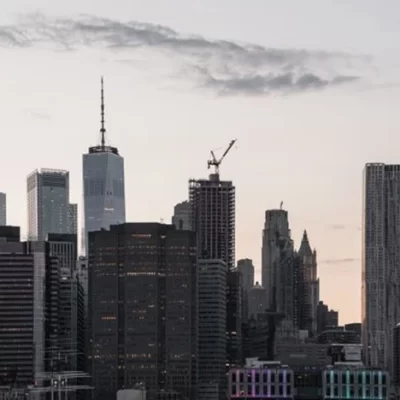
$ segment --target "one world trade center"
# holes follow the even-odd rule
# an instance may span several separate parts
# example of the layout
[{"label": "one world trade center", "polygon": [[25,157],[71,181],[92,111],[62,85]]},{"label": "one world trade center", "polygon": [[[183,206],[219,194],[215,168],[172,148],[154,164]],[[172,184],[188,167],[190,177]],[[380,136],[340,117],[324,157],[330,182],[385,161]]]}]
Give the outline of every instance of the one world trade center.
[{"label": "one world trade center", "polygon": [[84,220],[83,235],[82,240],[84,253],[88,255],[88,232],[104,229],[109,229],[110,225],[120,224],[125,222],[125,195],[124,172],[124,158],[120,156],[117,148],[106,145],[106,133],[104,115],[104,94],[103,77],[101,80],[101,127],[100,131],[101,135],[100,145],[90,147],[88,153],[83,155],[83,166]]}]

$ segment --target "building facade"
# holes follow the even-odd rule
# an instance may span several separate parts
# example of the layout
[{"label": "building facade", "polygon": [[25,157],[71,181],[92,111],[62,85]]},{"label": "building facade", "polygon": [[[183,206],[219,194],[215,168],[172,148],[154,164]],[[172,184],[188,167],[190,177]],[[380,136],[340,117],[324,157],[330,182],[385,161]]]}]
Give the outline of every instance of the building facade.
[{"label": "building facade", "polygon": [[67,231],[66,233],[78,235],[78,205],[76,204],[70,204],[68,205],[67,226]]},{"label": "building facade", "polygon": [[191,225],[193,230],[197,232],[197,241],[199,256],[202,259],[219,259],[225,262],[230,270],[235,269],[235,188],[231,181],[223,181],[219,180],[219,175],[211,174],[209,180],[190,180],[189,185],[189,196],[191,208]]},{"label": "building facade", "polygon": [[109,229],[111,225],[121,224],[125,222],[125,190],[124,167],[124,159],[119,153],[117,148],[105,145],[105,134],[106,132],[104,120],[104,98],[103,83],[102,81],[101,94],[101,144],[89,148],[88,153],[83,155],[83,176],[84,208],[84,223],[82,243],[83,245],[83,252],[86,253],[87,249],[88,232],[95,231],[102,229]]},{"label": "building facade", "polygon": [[362,339],[364,355],[367,365],[386,369],[392,371],[393,330],[400,320],[400,272],[398,266],[398,260],[400,256],[400,236],[398,228],[400,224],[400,165],[367,164],[364,170],[363,195],[362,250]]},{"label": "building facade", "polygon": [[7,208],[6,197],[6,193],[4,193],[0,192],[0,226],[4,226],[7,225]]},{"label": "building facade", "polygon": [[308,331],[311,337],[317,333],[317,307],[319,303],[319,280],[317,276],[317,254],[315,250],[312,250],[308,239],[307,231],[304,231],[303,237],[297,255],[299,259],[299,269],[298,296],[299,308],[298,325],[299,329]]},{"label": "building facade", "polygon": [[226,328],[227,304],[226,305],[227,275],[228,271],[226,263],[220,260],[200,260],[198,266],[198,342],[199,350],[198,376],[199,378],[197,396],[197,400],[210,400],[223,399],[226,392],[226,349],[227,345]]},{"label": "building facade", "polygon": [[390,392],[390,388],[389,375],[386,371],[367,368],[360,363],[339,362],[324,371],[322,380],[323,388],[323,399],[380,399],[385,400],[389,398]]},{"label": "building facade", "polygon": [[237,268],[241,275],[242,279],[242,322],[247,322],[249,315],[249,292],[254,285],[254,267],[252,259],[240,259],[237,264]]},{"label": "building facade", "polygon": [[287,366],[282,365],[278,362],[271,362],[259,361],[256,359],[248,359],[245,367],[232,369],[229,373],[228,395],[228,399],[252,399],[256,398],[261,399],[293,399],[295,394],[294,387],[294,374],[292,369]]},{"label": "building facade", "polygon": [[68,227],[69,188],[69,172],[64,170],[46,169],[33,171],[27,178],[28,212],[28,240],[45,240],[48,233],[68,233]]},{"label": "building facade", "polygon": [[173,226],[154,223],[127,223],[111,226],[110,230],[104,230],[89,233],[89,255],[88,259],[89,281],[89,331],[91,345],[90,358],[95,400],[115,398],[117,390],[139,384],[145,385],[149,399],[158,391],[173,392],[192,399],[197,382],[197,263],[196,236],[194,232],[178,230]]}]

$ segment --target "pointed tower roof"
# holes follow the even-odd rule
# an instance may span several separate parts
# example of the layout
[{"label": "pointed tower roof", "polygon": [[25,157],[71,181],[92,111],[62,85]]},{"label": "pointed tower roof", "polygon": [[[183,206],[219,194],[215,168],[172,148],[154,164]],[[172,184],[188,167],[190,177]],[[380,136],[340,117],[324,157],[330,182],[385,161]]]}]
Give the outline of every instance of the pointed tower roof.
[{"label": "pointed tower roof", "polygon": [[313,254],[308,238],[307,232],[305,229],[304,231],[300,247],[298,253],[301,256],[309,256]]}]

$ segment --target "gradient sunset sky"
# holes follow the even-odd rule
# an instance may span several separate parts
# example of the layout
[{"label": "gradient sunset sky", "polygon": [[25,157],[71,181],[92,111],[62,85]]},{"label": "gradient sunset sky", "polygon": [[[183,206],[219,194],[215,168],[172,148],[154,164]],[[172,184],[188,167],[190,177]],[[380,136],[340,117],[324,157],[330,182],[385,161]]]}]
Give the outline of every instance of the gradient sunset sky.
[{"label": "gradient sunset sky", "polygon": [[3,3],[0,18],[0,127],[1,131],[0,190],[8,194],[8,223],[26,228],[26,175],[36,168],[68,169],[71,174],[71,202],[82,203],[82,153],[99,141],[100,115],[100,75],[105,76],[106,122],[109,143],[118,147],[125,160],[127,221],[170,221],[174,205],[187,198],[188,179],[206,177],[210,149],[220,152],[236,137],[238,142],[221,166],[221,179],[233,179],[237,189],[237,258],[253,258],[259,279],[261,254],[261,240],[265,209],[278,208],[282,200],[289,213],[293,239],[298,247],[304,228],[318,253],[321,299],[340,312],[340,323],[360,321],[361,251],[361,204],[362,170],[366,162],[400,163],[400,51],[400,2],[396,0],[354,0],[350,1],[306,0],[113,0],[14,0]]}]

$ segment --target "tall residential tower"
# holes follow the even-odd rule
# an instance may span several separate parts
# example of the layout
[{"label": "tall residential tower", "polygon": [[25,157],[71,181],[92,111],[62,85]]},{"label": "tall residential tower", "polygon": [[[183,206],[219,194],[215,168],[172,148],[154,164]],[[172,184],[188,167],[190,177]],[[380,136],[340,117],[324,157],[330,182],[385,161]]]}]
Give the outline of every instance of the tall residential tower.
[{"label": "tall residential tower", "polygon": [[117,148],[105,145],[105,137],[106,133],[104,115],[104,99],[103,78],[101,81],[101,141],[100,145],[90,147],[88,153],[83,155],[83,173],[84,195],[84,216],[83,243],[85,252],[88,236],[88,232],[103,229],[109,229],[110,225],[120,224],[125,222],[125,195],[124,172],[124,159],[120,156]]},{"label": "tall residential tower", "polygon": [[368,365],[392,370],[393,331],[400,320],[400,273],[399,269],[400,245],[400,165],[387,165],[380,163],[367,164],[364,170],[363,195],[362,257],[362,341],[365,360]]}]

